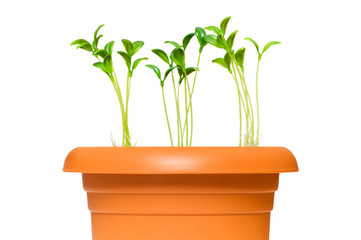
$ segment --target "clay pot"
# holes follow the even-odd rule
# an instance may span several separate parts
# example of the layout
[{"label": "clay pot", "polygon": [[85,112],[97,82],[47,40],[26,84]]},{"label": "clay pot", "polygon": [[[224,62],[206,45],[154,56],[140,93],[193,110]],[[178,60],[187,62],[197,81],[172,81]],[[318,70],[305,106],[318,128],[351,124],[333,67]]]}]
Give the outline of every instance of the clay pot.
[{"label": "clay pot", "polygon": [[297,163],[292,153],[285,148],[277,147],[143,147],[91,147],[89,148],[77,148],[70,152],[66,159],[64,167],[64,172],[81,172],[83,176],[83,185],[88,197],[88,205],[91,212],[93,240],[237,240],[269,240],[270,214],[273,207],[274,194],[278,187],[279,172],[294,172],[298,171]]}]

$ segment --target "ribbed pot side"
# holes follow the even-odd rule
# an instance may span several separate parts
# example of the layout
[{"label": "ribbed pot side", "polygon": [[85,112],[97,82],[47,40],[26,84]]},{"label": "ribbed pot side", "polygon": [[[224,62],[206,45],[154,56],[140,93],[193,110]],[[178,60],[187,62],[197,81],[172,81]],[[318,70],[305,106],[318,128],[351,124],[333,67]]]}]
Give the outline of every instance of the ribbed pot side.
[{"label": "ribbed pot side", "polygon": [[88,197],[88,207],[91,212],[93,240],[200,240],[218,240],[222,239],[233,240],[269,240],[270,213],[273,207],[274,193],[277,189],[278,185],[279,174],[192,174],[169,175],[159,174],[154,175],[108,174],[89,174],[83,173],[83,185]]}]

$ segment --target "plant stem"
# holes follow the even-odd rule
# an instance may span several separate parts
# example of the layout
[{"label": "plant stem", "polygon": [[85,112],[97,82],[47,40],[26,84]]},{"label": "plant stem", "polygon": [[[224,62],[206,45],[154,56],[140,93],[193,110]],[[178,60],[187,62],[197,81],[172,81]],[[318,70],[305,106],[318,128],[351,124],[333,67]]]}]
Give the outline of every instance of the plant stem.
[{"label": "plant stem", "polygon": [[[186,145],[188,148],[188,111],[186,111],[186,115],[184,126],[186,130]],[[185,97],[184,97],[185,99],[185,110],[187,110],[188,105],[187,102],[187,79],[185,76],[184,83],[184,89],[185,93],[184,91]]]},{"label": "plant stem", "polygon": [[180,141],[178,145],[179,146],[183,146],[183,136],[181,128],[182,126],[180,114],[179,99],[179,94],[180,84],[178,84],[177,95],[177,101],[176,105],[177,104],[178,120],[179,121],[178,128]]},{"label": "plant stem", "polygon": [[162,85],[162,94],[164,106],[165,112],[166,117],[167,121],[168,128],[171,142],[171,146],[173,147],[173,141],[171,131],[169,120],[167,110],[165,99],[164,92],[164,88]]},{"label": "plant stem", "polygon": [[[237,87],[238,97],[239,106],[240,128],[240,135],[239,146],[242,146],[242,104],[246,114],[246,106],[244,105],[244,101],[241,93],[240,90],[237,77],[235,70],[234,63],[234,61],[232,61],[232,65],[233,71],[232,75],[235,81]],[[248,130],[248,122],[246,118],[246,122],[247,128]]]},{"label": "plant stem", "polygon": [[256,74],[256,94],[257,110],[257,131],[256,146],[260,145],[259,144],[259,139],[260,141],[259,136],[259,106],[258,89],[258,78],[260,59],[261,61],[260,57],[258,60]]},{"label": "plant stem", "polygon": [[177,129],[178,145],[179,148],[180,144],[180,130],[179,132],[180,126],[179,128],[180,124],[180,121],[179,123],[180,116],[178,100],[177,96],[175,83],[174,76],[173,72],[171,72],[172,79],[174,92],[175,101],[176,105],[177,121]]}]

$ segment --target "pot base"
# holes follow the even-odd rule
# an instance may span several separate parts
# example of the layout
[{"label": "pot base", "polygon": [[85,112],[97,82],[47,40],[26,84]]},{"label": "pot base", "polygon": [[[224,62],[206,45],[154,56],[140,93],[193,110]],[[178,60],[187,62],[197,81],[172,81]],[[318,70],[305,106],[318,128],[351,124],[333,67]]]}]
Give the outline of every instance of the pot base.
[{"label": "pot base", "polygon": [[220,240],[224,239],[229,240],[237,240],[241,239],[250,240],[269,240],[270,213],[269,213],[226,215],[128,215],[112,214],[92,213],[92,226],[93,240],[151,240]]}]

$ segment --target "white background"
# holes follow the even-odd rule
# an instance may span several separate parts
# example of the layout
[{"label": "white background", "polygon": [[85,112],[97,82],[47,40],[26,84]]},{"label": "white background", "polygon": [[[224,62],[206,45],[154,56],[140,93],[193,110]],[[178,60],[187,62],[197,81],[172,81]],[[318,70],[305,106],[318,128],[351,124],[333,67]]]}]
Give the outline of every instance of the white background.
[{"label": "white background", "polygon": [[[91,240],[90,217],[86,204],[86,196],[82,188],[80,174],[62,173],[62,164],[68,152],[78,146],[110,146],[110,134],[120,136],[120,112],[115,93],[109,81],[101,71],[93,67],[94,58],[87,52],[70,47],[70,42],[78,38],[91,39],[97,25],[103,24],[101,45],[111,40],[116,40],[115,50],[122,50],[121,39],[144,40],[146,45],[137,55],[150,57],[149,63],[162,64],[149,50],[156,48],[171,49],[162,43],[167,40],[179,41],[197,26],[217,25],[226,16],[232,16],[227,31],[239,30],[235,45],[246,47],[246,68],[250,90],[253,86],[256,60],[255,48],[243,37],[252,37],[262,46],[270,40],[282,41],[282,45],[275,46],[264,55],[260,71],[260,90],[262,146],[285,146],[293,152],[299,163],[300,173],[281,174],[279,190],[276,195],[271,224],[271,240],[335,239],[360,240],[361,234],[359,228],[361,224],[360,191],[361,180],[359,147],[360,143],[361,63],[360,12],[356,1],[308,1],[229,1],[144,1],[45,1],[34,0],[30,1],[3,1],[0,5],[0,171],[0,239],[7,240],[29,239],[48,240]],[[210,61],[224,53],[207,46],[201,64],[193,101],[195,114],[194,146],[237,146],[237,103],[234,83],[226,71]],[[130,100],[130,130],[138,146],[160,146],[169,144],[159,85],[153,73],[142,64],[134,74]],[[124,83],[124,64],[119,56],[115,56],[116,67]],[[189,54],[187,61],[192,63],[197,56]],[[168,98],[172,97],[170,89],[166,89]],[[194,40],[189,49],[197,48]]]}]

